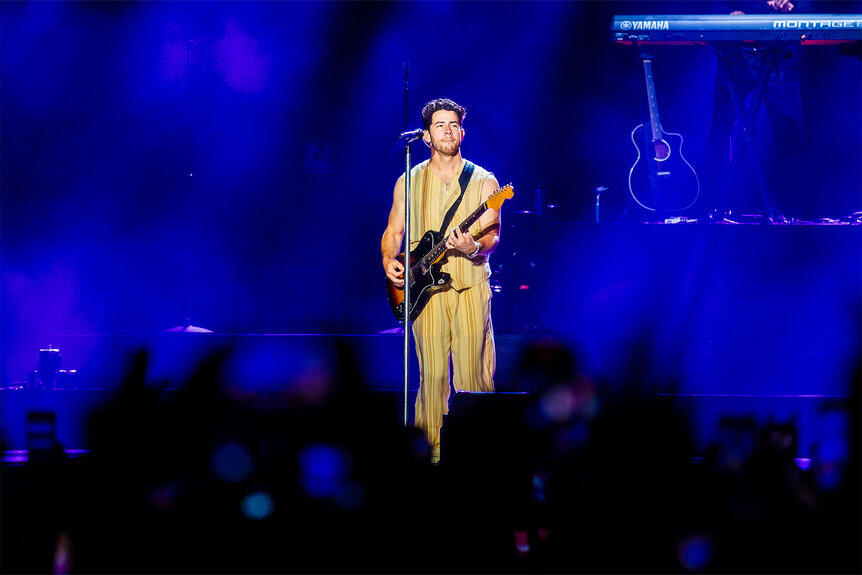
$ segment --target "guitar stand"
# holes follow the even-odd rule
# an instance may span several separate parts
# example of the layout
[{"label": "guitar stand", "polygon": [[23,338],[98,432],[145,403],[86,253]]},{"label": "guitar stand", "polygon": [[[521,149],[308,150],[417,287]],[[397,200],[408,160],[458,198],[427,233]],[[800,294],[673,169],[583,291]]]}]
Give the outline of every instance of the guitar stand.
[{"label": "guitar stand", "polygon": [[779,211],[759,161],[754,136],[753,126],[764,97],[765,89],[779,59],[786,51],[770,50],[760,62],[748,109],[745,108],[744,100],[739,93],[738,85],[734,77],[727,48],[719,47],[717,51],[720,65],[723,66],[728,78],[728,88],[735,110],[742,140],[739,153],[732,153],[730,169],[731,173],[728,185],[722,190],[718,208],[709,215],[710,221],[726,221],[729,190],[737,181],[743,160],[748,155],[760,195],[765,215],[770,223],[787,223],[787,219]]}]

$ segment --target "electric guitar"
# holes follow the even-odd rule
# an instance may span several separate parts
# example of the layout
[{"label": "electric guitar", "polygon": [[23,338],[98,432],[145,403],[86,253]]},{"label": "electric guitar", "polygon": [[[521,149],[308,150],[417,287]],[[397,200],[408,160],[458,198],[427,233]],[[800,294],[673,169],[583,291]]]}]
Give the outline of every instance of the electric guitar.
[{"label": "electric guitar", "polygon": [[635,202],[648,211],[669,212],[680,211],[690,208],[697,200],[699,193],[699,182],[696,172],[684,157],[681,150],[683,139],[679,133],[664,132],[660,122],[652,69],[652,61],[648,56],[642,56],[643,61],[650,119],[649,130],[643,123],[636,126],[631,133],[631,139],[637,151],[637,159],[630,170],[628,180],[629,190]]},{"label": "electric guitar", "polygon": [[[425,232],[416,248],[410,252],[410,287],[409,318],[412,323],[418,317],[432,295],[448,286],[451,280],[450,274],[441,271],[442,261],[447,250],[446,243],[448,235],[434,230],[430,230]],[[495,191],[458,226],[461,233],[466,233],[471,225],[488,209],[499,210],[505,200],[513,198],[513,186],[509,184]],[[404,288],[395,286],[387,277],[387,293],[391,309],[396,319],[403,324],[404,314]],[[395,258],[404,265],[404,252]]]}]

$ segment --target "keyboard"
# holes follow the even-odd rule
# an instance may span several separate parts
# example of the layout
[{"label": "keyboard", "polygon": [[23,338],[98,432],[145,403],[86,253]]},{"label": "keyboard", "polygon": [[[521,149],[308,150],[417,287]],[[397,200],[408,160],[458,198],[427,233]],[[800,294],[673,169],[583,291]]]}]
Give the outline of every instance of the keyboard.
[{"label": "keyboard", "polygon": [[712,15],[618,15],[613,17],[612,28],[612,39],[619,44],[695,44],[779,41],[784,42],[798,42],[804,44],[834,44],[861,41],[862,37],[862,14],[812,14],[796,15],[786,14],[730,15],[716,14]]}]

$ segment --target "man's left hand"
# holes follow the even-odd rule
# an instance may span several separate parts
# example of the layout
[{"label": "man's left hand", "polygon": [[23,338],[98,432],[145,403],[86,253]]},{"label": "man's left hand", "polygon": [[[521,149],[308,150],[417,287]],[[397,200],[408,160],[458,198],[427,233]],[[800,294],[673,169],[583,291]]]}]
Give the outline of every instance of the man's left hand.
[{"label": "man's left hand", "polygon": [[451,230],[449,238],[447,240],[446,246],[450,249],[456,249],[467,255],[471,255],[475,253],[479,244],[473,239],[472,235],[468,232],[462,234],[457,226]]}]

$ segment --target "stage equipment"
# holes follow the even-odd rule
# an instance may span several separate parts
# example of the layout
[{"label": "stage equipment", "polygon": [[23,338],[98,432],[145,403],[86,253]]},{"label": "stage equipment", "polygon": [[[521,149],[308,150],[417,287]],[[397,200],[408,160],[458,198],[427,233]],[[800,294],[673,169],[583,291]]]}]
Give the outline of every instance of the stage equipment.
[{"label": "stage equipment", "polygon": [[541,289],[542,277],[544,267],[540,260],[540,251],[536,246],[546,246],[545,233],[545,219],[537,213],[527,210],[507,214],[503,224],[505,240],[493,255],[494,268],[491,278],[497,283],[491,288],[495,291],[493,307],[495,318],[495,331],[499,333],[514,333],[521,334],[541,332],[540,326],[537,321],[540,316],[537,307],[543,305],[538,294]]},{"label": "stage equipment", "polygon": [[[403,393],[404,397],[403,419],[405,428],[408,424],[409,369],[410,317],[410,306],[405,304],[402,308],[403,316],[399,319],[404,327],[403,349],[404,383]],[[405,140],[405,168],[404,229],[404,254],[409,253],[410,239],[410,201],[411,179],[411,140]],[[404,271],[403,275],[404,283],[403,294],[406,302],[411,302],[411,289],[410,285],[412,280],[411,265],[405,260],[401,260],[404,265]]]},{"label": "stage equipment", "polygon": [[599,186],[594,189],[595,197],[595,223],[600,223],[600,204],[601,194],[607,191],[607,187]]},{"label": "stage equipment", "polygon": [[28,371],[25,389],[32,390],[65,389],[75,389],[77,384],[78,370],[66,370],[60,369],[62,360],[60,349],[49,344],[46,348],[39,349],[39,369]]},{"label": "stage equipment", "polygon": [[832,44],[862,41],[862,14],[816,14],[794,15],[789,14],[761,15],[733,15],[715,14],[711,15],[618,15],[613,17],[612,28],[612,40],[622,44],[691,44],[746,43],[771,41],[796,42],[804,44]]},{"label": "stage equipment", "polygon": [[525,392],[476,392],[456,391],[451,400],[451,406],[441,429],[441,463],[450,469],[471,470],[485,474],[499,482],[508,475],[499,473],[502,468],[511,471],[523,471],[529,458],[530,448],[526,439],[528,435],[524,425],[525,411],[531,396]]},{"label": "stage equipment", "polygon": [[[410,327],[410,307],[405,305],[401,322],[404,328],[403,347],[403,426],[408,427],[409,399]],[[413,139],[402,139],[405,143],[405,167],[404,230],[404,253],[409,253],[410,239],[410,200],[411,178],[411,150],[410,145]],[[404,77],[404,128],[409,123],[409,79],[410,63],[406,61],[403,65]],[[410,302],[410,265],[404,265],[404,296],[406,301]],[[405,130],[402,135],[410,132]]]},{"label": "stage equipment", "polygon": [[409,143],[418,139],[422,137],[424,130],[422,129],[418,129],[404,132],[399,135],[399,139],[403,140]]},{"label": "stage equipment", "polygon": [[[644,122],[636,126],[631,133],[631,138],[637,152],[637,157],[629,172],[628,181],[629,192],[636,203],[646,210],[658,213],[663,220],[664,212],[674,212],[686,210],[694,205],[699,195],[699,180],[693,168],[682,154],[683,136],[678,133],[666,132],[661,125],[652,68],[653,56],[642,50],[639,55],[643,64],[646,87],[649,121],[649,130]],[[597,197],[597,218],[598,222],[598,195]]]},{"label": "stage equipment", "polygon": [[[757,160],[758,155],[753,134],[753,124],[762,102],[767,83],[778,61],[786,56],[789,49],[796,44],[838,44],[862,41],[862,14],[824,14],[722,15],[618,15],[613,17],[611,29],[613,42],[625,45],[663,44],[674,45],[709,45],[718,57],[719,63],[728,75],[730,92],[740,129],[743,144],[741,152],[733,154],[731,161],[731,188],[745,157],[749,157],[765,213],[774,224],[788,222],[778,210],[762,169]],[[731,69],[729,51],[739,46],[763,49],[764,55],[747,108]],[[724,220],[727,199],[726,189],[711,217],[717,220]]]},{"label": "stage equipment", "polygon": [[41,381],[44,388],[50,389],[53,388],[56,381],[56,375],[61,366],[62,356],[61,358],[60,350],[49,345],[47,348],[43,348],[39,350],[39,360],[38,377]]},{"label": "stage equipment", "polygon": [[185,317],[182,325],[172,327],[164,330],[165,332],[184,333],[213,333],[209,329],[192,325],[190,317],[191,265],[191,219],[192,189],[194,173],[192,168],[191,151],[191,84],[189,77],[192,66],[192,51],[195,43],[189,38],[186,43],[186,70],[184,76],[184,86],[185,90],[184,109],[186,125],[185,130],[185,148],[184,201],[185,212],[184,217],[184,265],[183,304]]}]

